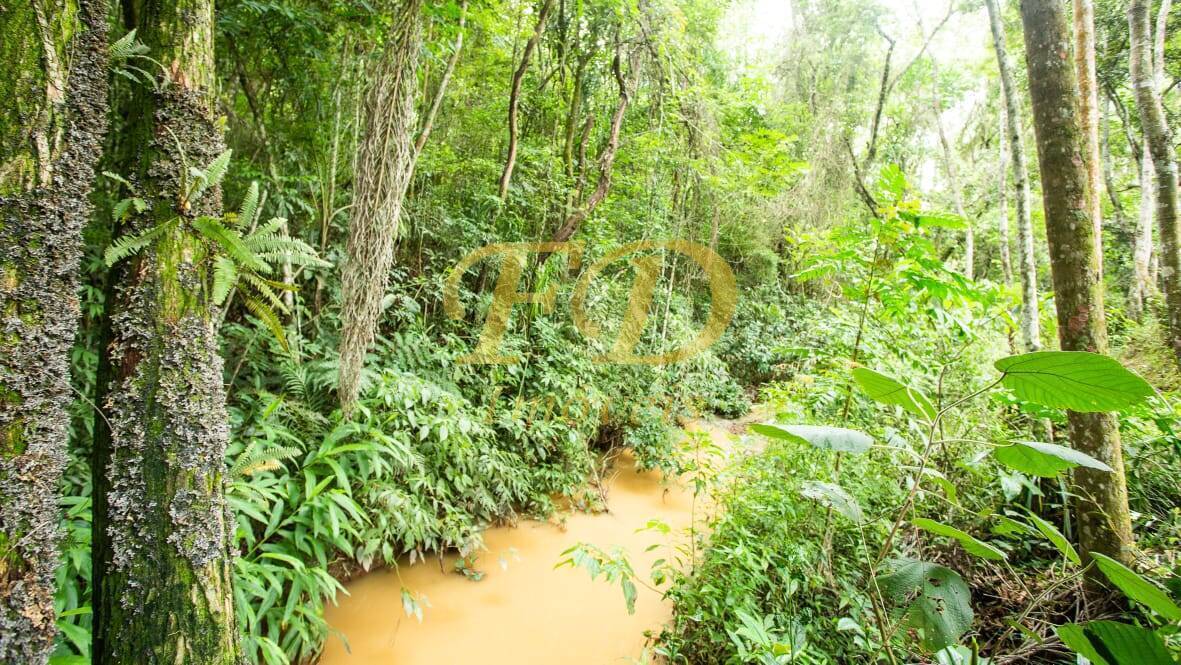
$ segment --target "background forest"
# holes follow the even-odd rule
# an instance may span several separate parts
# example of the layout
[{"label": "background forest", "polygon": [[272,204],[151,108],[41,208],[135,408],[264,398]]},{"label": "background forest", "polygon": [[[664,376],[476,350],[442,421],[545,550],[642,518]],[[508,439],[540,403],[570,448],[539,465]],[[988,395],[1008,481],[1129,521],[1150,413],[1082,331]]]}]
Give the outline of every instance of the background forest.
[{"label": "background forest", "polygon": [[[460,574],[477,565],[484,528],[573,510],[606,511],[613,452],[630,447],[638,465],[684,481],[717,508],[660,567],[643,571],[602,543],[574,543],[565,562],[621,586],[625,613],[639,584],[656,588],[675,608],[644,658],[667,663],[1176,663],[1181,655],[1181,257],[1174,128],[1181,122],[1181,11],[1168,0],[931,0],[389,0],[17,0],[0,4],[0,610],[0,663],[315,663],[332,635],[323,613],[365,572],[459,552]],[[620,331],[641,262],[615,261],[579,295],[577,273],[628,242],[687,239],[715,250],[735,274],[740,296],[725,335],[700,355],[671,364],[600,363]],[[667,248],[640,251],[659,272],[637,354],[669,352],[693,339],[716,304],[703,266]],[[519,270],[521,292],[553,291],[553,301],[516,303],[499,349],[517,363],[471,364],[500,278]],[[703,440],[681,428],[702,417],[754,423],[727,464],[702,463]],[[581,242],[581,268],[565,251],[492,255],[457,275],[459,312],[444,301],[449,277],[462,258],[491,243],[560,242]],[[571,319],[573,299],[604,329],[589,337]],[[406,587],[404,612],[430,622],[431,609]]]}]

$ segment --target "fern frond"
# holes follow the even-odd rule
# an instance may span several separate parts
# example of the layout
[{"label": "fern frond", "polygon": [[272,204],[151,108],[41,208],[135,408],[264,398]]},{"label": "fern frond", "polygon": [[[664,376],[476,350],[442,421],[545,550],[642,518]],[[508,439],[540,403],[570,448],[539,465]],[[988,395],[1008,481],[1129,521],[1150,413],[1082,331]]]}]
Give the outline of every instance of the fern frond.
[{"label": "fern frond", "polygon": [[241,279],[246,285],[249,291],[266,300],[269,307],[280,312],[287,313],[287,309],[285,304],[275,292],[272,283],[250,272],[241,273]]},{"label": "fern frond", "polygon": [[203,169],[190,169],[194,178],[190,192],[188,196],[189,201],[194,201],[209,189],[217,186],[227,173],[232,153],[232,149],[227,149],[215,158]]},{"label": "fern frond", "polygon": [[254,225],[259,211],[259,187],[257,182],[251,182],[250,187],[243,201],[238,214],[238,222],[248,228]]},{"label": "fern frond", "polygon": [[255,271],[266,273],[270,271],[270,266],[248,249],[240,235],[235,231],[224,226],[220,220],[213,217],[203,216],[191,221],[192,225],[200,234],[216,244],[232,259],[242,266]]},{"label": "fern frond", "polygon": [[104,251],[104,262],[108,268],[124,259],[137,254],[174,224],[176,220],[171,220],[134,236],[124,236],[117,239]]},{"label": "fern frond", "polygon": [[112,62],[117,62],[144,55],[150,50],[146,45],[136,39],[136,28],[132,30],[111,44],[109,48],[109,57]]},{"label": "fern frond", "polygon": [[212,298],[215,305],[219,306],[223,305],[230,291],[237,282],[237,265],[228,257],[220,256],[215,259],[214,268],[214,278],[212,290]]},{"label": "fern frond", "polygon": [[328,267],[331,265],[319,257],[315,249],[303,241],[289,236],[271,236],[257,237],[253,234],[244,241],[254,253],[265,261],[273,263],[281,262],[301,266],[309,266]]},{"label": "fern frond", "polygon": [[303,452],[293,447],[259,447],[252,442],[237,458],[231,468],[230,473],[231,477],[237,479],[264,471],[280,468],[282,461],[294,458]]},{"label": "fern frond", "polygon": [[256,298],[247,296],[244,300],[245,307],[268,328],[285,351],[290,351],[286,336],[278,316],[273,308],[266,303]]}]

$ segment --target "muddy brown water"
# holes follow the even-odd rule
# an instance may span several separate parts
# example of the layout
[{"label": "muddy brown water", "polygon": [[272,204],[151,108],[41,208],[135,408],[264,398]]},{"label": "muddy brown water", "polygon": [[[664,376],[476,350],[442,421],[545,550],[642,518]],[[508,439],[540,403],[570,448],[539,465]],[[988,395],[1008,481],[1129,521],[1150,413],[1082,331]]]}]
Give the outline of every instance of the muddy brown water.
[{"label": "muddy brown water", "polygon": [[[665,480],[657,472],[637,473],[628,454],[617,461],[613,475],[606,481],[609,512],[597,514],[574,512],[565,515],[564,523],[524,521],[515,527],[495,527],[484,532],[485,549],[478,559],[483,578],[476,582],[452,571],[454,556],[446,558],[443,573],[436,559],[373,572],[347,584],[348,594],[325,612],[332,632],[320,662],[324,665],[454,665],[476,663],[488,665],[596,665],[649,662],[647,630],[656,635],[671,615],[671,607],[657,592],[639,586],[634,615],[628,615],[619,585],[591,579],[585,569],[555,568],[563,551],[582,541],[607,550],[623,547],[638,575],[646,581],[653,561],[670,556],[670,547],[685,541],[690,523],[703,521],[705,510],[683,483]],[[422,622],[404,612],[402,588],[426,597]],[[728,450],[731,437],[722,424],[700,423],[692,427],[708,432],[714,443]],[[673,527],[671,535],[639,530],[655,518]]]}]

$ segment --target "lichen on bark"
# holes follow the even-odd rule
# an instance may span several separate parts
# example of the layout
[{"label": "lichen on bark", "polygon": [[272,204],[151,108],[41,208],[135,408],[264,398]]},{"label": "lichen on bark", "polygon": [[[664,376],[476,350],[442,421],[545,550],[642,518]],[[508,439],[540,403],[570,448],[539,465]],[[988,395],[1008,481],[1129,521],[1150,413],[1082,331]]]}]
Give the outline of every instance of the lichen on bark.
[{"label": "lichen on bark", "polygon": [[[36,178],[0,176],[0,544],[0,663],[43,663],[48,659],[56,632],[53,602],[54,576],[59,560],[58,490],[67,455],[70,350],[76,333],[79,310],[77,291],[83,229],[91,211],[89,199],[96,163],[107,128],[107,85],[106,2],[84,1],[76,5],[42,7],[40,19],[57,23],[74,16],[80,25],[69,45],[72,65],[68,88],[33,100],[29,94],[0,96],[0,118],[22,117],[33,107],[38,117],[19,131],[23,146],[4,145],[0,167],[38,163]],[[0,53],[20,40],[21,15],[17,8],[0,8]],[[25,70],[61,58],[55,53],[32,62],[16,58],[17,70],[9,80],[45,82],[47,72]],[[37,144],[36,134],[46,128],[46,113],[60,130],[52,141]],[[55,39],[50,39],[49,48],[66,48]],[[43,14],[49,8],[60,14]]]},{"label": "lichen on bark", "polygon": [[[1071,44],[1064,4],[1053,0],[1023,0],[1021,4],[1035,129],[1042,182],[1043,202],[1058,319],[1060,347],[1068,351],[1108,352],[1103,290],[1095,245],[1101,242],[1093,222],[1087,165],[1089,155],[1078,102],[1079,90],[1071,57]],[[1096,551],[1126,562],[1130,561],[1133,542],[1121,445],[1117,420],[1113,414],[1068,412],[1069,436],[1074,447],[1112,467],[1113,473],[1080,467],[1072,473],[1080,543],[1084,558]]]}]

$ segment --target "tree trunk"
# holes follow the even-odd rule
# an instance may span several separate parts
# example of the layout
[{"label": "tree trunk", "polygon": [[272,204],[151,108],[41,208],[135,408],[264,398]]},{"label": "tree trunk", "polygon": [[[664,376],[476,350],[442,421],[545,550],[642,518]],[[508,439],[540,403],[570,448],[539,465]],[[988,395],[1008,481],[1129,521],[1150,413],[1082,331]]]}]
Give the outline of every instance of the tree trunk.
[{"label": "tree trunk", "polygon": [[160,87],[134,86],[120,113],[128,122],[126,139],[121,145],[128,176],[151,209],[130,219],[128,233],[141,233],[169,221],[172,226],[115,272],[111,296],[110,343],[104,345],[99,379],[110,387],[104,400],[110,431],[96,435],[93,466],[95,486],[94,565],[94,663],[171,663],[231,665],[241,658],[231,585],[231,544],[233,521],[225,501],[225,452],[228,436],[228,420],[213,305],[205,288],[209,248],[188,223],[198,215],[219,216],[222,210],[219,187],[196,197],[186,194],[189,167],[204,168],[224,150],[215,110],[214,7],[210,0],[147,0],[135,8],[137,34],[164,68]]},{"label": "tree trunk", "polygon": [[1036,261],[1030,208],[1031,204],[1028,180],[1018,93],[1005,47],[1003,25],[997,0],[986,0],[1006,111],[1007,127],[1014,179],[1019,267],[1022,290],[1022,305],[1021,328],[1023,344],[1026,349],[1032,351],[1041,348],[1038,303]]},{"label": "tree trunk", "polygon": [[1002,101],[1000,105],[1000,128],[998,133],[999,155],[998,184],[997,192],[998,200],[998,239],[1003,278],[1006,285],[1013,282],[1007,187],[1007,174],[1009,167],[1009,161],[1006,130],[1007,124],[1005,107]]},{"label": "tree trunk", "polygon": [[1179,225],[1176,159],[1171,134],[1157,87],[1151,52],[1151,27],[1148,0],[1132,0],[1128,10],[1130,42],[1130,68],[1133,88],[1144,134],[1144,141],[1151,155],[1156,178],[1155,195],[1155,214],[1159,227],[1162,282],[1168,316],[1168,336],[1176,358],[1181,364],[1181,249],[1178,245]]},{"label": "tree trunk", "polygon": [[[1107,335],[1103,303],[1103,289],[1094,248],[1099,242],[1093,223],[1088,175],[1089,148],[1086,127],[1079,109],[1079,90],[1070,58],[1070,32],[1063,4],[1056,0],[1023,0],[1021,4],[1032,107],[1042,183],[1044,209],[1059,326],[1059,339],[1062,350],[1107,353]],[[1111,466],[1113,473],[1084,468],[1076,469],[1073,476],[1079,542],[1085,560],[1095,551],[1129,563],[1133,543],[1118,423],[1113,413],[1068,413],[1070,439],[1075,448]],[[1088,571],[1092,578],[1103,576],[1093,567]]]},{"label": "tree trunk", "polygon": [[1101,161],[1099,134],[1099,121],[1095,51],[1094,12],[1092,0],[1073,0],[1074,53],[1076,72],[1080,94],[1080,112],[1085,134],[1085,146],[1088,157],[1087,166],[1087,177],[1090,200],[1088,205],[1094,227],[1096,262],[1100,280],[1103,274],[1102,237],[1102,213],[1101,200],[1102,188],[1100,175]]},{"label": "tree trunk", "polygon": [[519,132],[517,116],[523,79],[528,68],[533,53],[537,46],[544,31],[546,22],[553,5],[553,0],[544,0],[533,33],[525,45],[520,62],[513,75],[510,90],[508,114],[509,143],[505,164],[498,185],[498,193],[501,200],[506,198],[515,166],[517,156]]},{"label": "tree trunk", "polygon": [[[0,192],[0,376],[0,627],[0,663],[45,663],[52,650],[57,628],[53,600],[59,556],[59,486],[66,463],[71,395],[69,359],[80,315],[78,297],[82,233],[91,212],[89,197],[107,126],[107,1],[83,0],[77,3],[49,4],[48,9],[78,18],[77,30],[70,39],[52,31],[64,23],[60,14],[47,15],[41,3],[16,3],[0,10],[0,49],[15,48],[26,60],[14,62],[0,85]],[[17,81],[41,81],[41,86],[20,86]],[[72,64],[67,76],[59,66],[64,60]]]},{"label": "tree trunk", "polygon": [[973,226],[964,209],[962,192],[959,181],[958,170],[955,163],[955,156],[948,138],[944,129],[941,116],[943,110],[938,91],[936,91],[936,100],[934,106],[934,117],[944,158],[945,170],[952,191],[956,214],[963,219],[966,225],[965,231],[964,276],[969,280],[974,279],[975,246]]},{"label": "tree trunk", "polygon": [[421,0],[407,0],[400,7],[395,22],[395,33],[390,35],[371,78],[372,82],[365,104],[365,130],[356,157],[354,205],[342,275],[341,331],[339,375],[339,395],[342,407],[347,414],[358,398],[365,355],[374,338],[391,267],[404,199],[412,177],[417,152],[415,148],[416,111],[418,58],[422,45]]},{"label": "tree trunk", "polygon": [[1140,159],[1139,186],[1141,196],[1137,222],[1133,242],[1133,267],[1134,281],[1129,300],[1130,316],[1140,322],[1147,310],[1149,298],[1156,292],[1156,286],[1152,274],[1150,264],[1153,252],[1153,228],[1155,200],[1154,184],[1156,175],[1148,145],[1144,142]]}]

